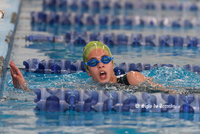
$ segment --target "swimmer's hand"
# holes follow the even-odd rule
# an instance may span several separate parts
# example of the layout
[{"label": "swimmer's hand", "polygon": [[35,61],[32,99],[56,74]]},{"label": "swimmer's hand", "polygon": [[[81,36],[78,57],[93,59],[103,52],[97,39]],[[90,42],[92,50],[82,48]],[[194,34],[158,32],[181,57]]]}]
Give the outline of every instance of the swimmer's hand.
[{"label": "swimmer's hand", "polygon": [[13,84],[15,88],[18,88],[23,89],[29,91],[31,90],[27,87],[28,85],[28,84],[25,80],[21,72],[17,67],[13,61],[11,61],[9,65],[10,65],[11,68],[10,69],[11,75],[13,80]]}]

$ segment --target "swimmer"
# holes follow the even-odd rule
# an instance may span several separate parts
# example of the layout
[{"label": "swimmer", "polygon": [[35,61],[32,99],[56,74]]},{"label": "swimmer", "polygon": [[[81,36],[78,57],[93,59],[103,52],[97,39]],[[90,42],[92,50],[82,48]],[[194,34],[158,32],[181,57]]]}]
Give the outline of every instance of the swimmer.
[{"label": "swimmer", "polygon": [[156,87],[158,89],[156,90],[161,90],[164,92],[170,93],[174,93],[177,91],[168,89],[161,84],[159,84],[152,82],[152,78],[147,78],[142,74],[139,72],[135,71],[131,71],[126,74],[122,76],[117,77],[114,72],[114,63],[112,55],[108,46],[99,41],[93,41],[89,43],[88,43],[83,50],[83,59],[87,73],[87,74],[93,78],[93,80],[102,83],[110,83],[108,82],[116,83],[120,83],[126,85],[132,85],[136,86],[143,82],[147,81],[147,82],[151,84],[152,87]]},{"label": "swimmer", "polygon": [[102,83],[106,83],[110,82],[117,83],[121,83],[127,85],[138,85],[142,82],[146,80],[146,78],[141,73],[137,72],[131,71],[125,75],[121,77],[119,77],[118,79],[113,70],[114,68],[114,63],[112,55],[108,47],[109,46],[107,46],[101,42],[97,41],[92,41],[86,45],[83,51],[83,60],[85,64],[86,72],[87,70],[88,75],[92,77],[94,81],[96,81]]},{"label": "swimmer", "polygon": [[[157,87],[164,92],[173,93],[174,90],[167,89],[167,88],[160,84],[155,84],[157,83],[152,82],[150,78],[147,78],[142,74],[140,72],[132,71],[129,72],[123,76],[117,77],[114,72],[114,63],[112,55],[108,46],[99,41],[92,41],[87,44],[83,50],[83,60],[85,65],[84,65],[88,75],[92,77],[94,81],[96,81],[102,83],[110,83],[108,82],[117,83],[121,83],[127,85],[132,85],[136,86],[140,84],[142,82],[146,81],[152,85],[150,86]],[[30,89],[26,86],[28,85],[20,71],[14,63],[12,60],[9,65],[10,65],[11,69],[10,69],[13,81],[13,84],[15,88],[19,88],[30,91]]]}]

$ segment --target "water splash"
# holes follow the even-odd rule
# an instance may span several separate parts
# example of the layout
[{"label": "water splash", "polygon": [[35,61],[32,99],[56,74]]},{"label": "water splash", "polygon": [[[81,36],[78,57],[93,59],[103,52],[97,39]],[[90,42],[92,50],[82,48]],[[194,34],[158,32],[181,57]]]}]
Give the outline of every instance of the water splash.
[{"label": "water splash", "polygon": [[[93,79],[83,72],[79,72],[72,74],[61,75],[59,74],[43,74],[26,72],[22,71],[24,77],[27,82],[29,83],[28,87],[32,90],[36,88],[42,88],[40,87],[51,88],[60,88],[62,87],[70,89],[74,89],[99,90],[104,90],[108,91],[112,90],[117,91],[122,90],[129,93],[133,93],[138,91],[151,93],[154,92],[165,92],[160,89],[160,88],[152,86],[146,81],[137,86],[129,85],[130,86],[120,84],[118,83],[108,83],[104,84],[93,81]],[[200,75],[196,73],[190,72],[182,68],[159,67],[152,70],[144,71],[141,73],[145,76],[149,78],[152,77],[152,82],[161,84],[170,90],[175,90],[179,93],[183,94],[198,93],[200,92]],[[28,98],[26,97],[32,98],[33,93],[28,93],[25,91],[19,89],[15,89],[13,86],[11,77],[10,72],[7,72],[6,82],[4,86],[4,94],[7,96],[13,96],[19,98]]]}]

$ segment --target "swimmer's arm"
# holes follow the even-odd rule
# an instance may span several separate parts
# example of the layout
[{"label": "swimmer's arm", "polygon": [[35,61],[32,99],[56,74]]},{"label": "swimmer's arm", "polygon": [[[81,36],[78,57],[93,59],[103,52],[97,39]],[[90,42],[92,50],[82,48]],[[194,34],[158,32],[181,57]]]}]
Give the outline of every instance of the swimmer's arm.
[{"label": "swimmer's arm", "polygon": [[146,79],[146,77],[142,74],[139,72],[133,71],[129,71],[131,72],[127,73],[127,79],[130,85],[132,85],[136,86],[140,84],[140,83],[145,81]]},{"label": "swimmer's arm", "polygon": [[[152,87],[156,87],[157,89],[171,94],[178,93],[177,90],[169,89],[166,87],[164,85],[153,82],[152,81],[153,78],[147,78],[146,80]],[[173,88],[173,86],[169,86],[169,88]]]},{"label": "swimmer's arm", "polygon": [[152,82],[152,79],[154,78],[147,78],[142,74],[139,72],[133,71],[129,71],[131,72],[127,73],[127,79],[130,85],[132,85],[136,86],[140,84],[142,82],[146,81],[153,87],[155,87],[159,90],[161,90],[165,92],[172,93],[176,93],[176,91],[174,90],[169,89],[162,85],[163,84],[159,84]]},{"label": "swimmer's arm", "polygon": [[11,74],[13,82],[13,84],[15,88],[19,88],[27,91],[31,91],[28,87],[27,88],[28,84],[25,80],[21,72],[12,60],[9,65],[10,65],[11,68],[10,69]]}]

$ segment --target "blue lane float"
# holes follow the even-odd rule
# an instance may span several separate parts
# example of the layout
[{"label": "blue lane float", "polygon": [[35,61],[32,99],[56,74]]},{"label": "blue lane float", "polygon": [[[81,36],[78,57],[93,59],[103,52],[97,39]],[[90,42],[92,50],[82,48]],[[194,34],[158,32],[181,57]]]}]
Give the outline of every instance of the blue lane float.
[{"label": "blue lane float", "polygon": [[145,35],[134,33],[126,33],[128,34],[120,33],[111,33],[99,32],[95,33],[89,32],[83,32],[71,31],[73,32],[68,32],[67,31],[65,35],[39,35],[41,34],[35,35],[29,35],[24,38],[28,42],[45,42],[56,43],[75,44],[80,44],[85,45],[91,41],[100,41],[108,45],[123,45],[142,46],[182,46],[195,47],[199,47],[200,42],[200,38],[196,37],[186,36],[187,37],[176,36],[166,35],[158,36],[158,38],[155,34],[149,35]]},{"label": "blue lane float", "polygon": [[[83,61],[78,60],[74,62],[73,62],[69,60],[64,60],[47,59],[39,61],[39,59],[36,59],[32,58],[34,59],[29,59],[25,61],[23,61],[23,65],[25,66],[24,70],[28,72],[40,73],[49,74],[66,74],[80,72],[86,72]],[[114,71],[116,76],[123,74],[124,74],[130,71],[136,71],[140,72],[146,70],[150,70],[154,68],[161,67],[172,67],[176,68],[181,66],[174,64],[154,64],[154,65],[143,63],[129,63],[125,62],[123,63],[118,64],[120,65],[115,64]],[[196,65],[188,64],[184,65],[183,64],[183,68],[189,71],[197,73],[200,73],[200,66]]]},{"label": "blue lane float", "polygon": [[193,2],[185,1],[184,2],[178,1],[154,1],[134,1],[126,0],[122,1],[112,0],[108,1],[104,0],[75,0],[77,1],[71,0],[43,0],[43,6],[46,7],[68,8],[80,9],[81,8],[86,9],[90,8],[95,9],[135,9],[154,10],[160,10],[181,11],[183,10],[190,11],[194,12],[199,10],[200,9],[199,5],[192,1]]},{"label": "blue lane float", "polygon": [[64,41],[64,37],[62,36],[48,35],[28,35],[30,36],[26,36],[25,39],[26,41],[33,42],[43,42],[58,43],[63,43]]},{"label": "blue lane float", "polygon": [[199,95],[197,94],[184,95],[178,94],[173,94],[153,93],[151,94],[143,92],[127,93],[123,91],[108,91],[102,90],[88,91],[83,89],[75,90],[61,88],[57,89],[40,88],[34,90],[37,96],[35,99],[36,107],[35,109],[40,111],[57,112],[65,112],[71,110],[82,112],[89,112],[93,111],[100,112],[106,111],[129,112],[159,112],[163,113],[167,112],[184,113],[199,113],[200,103]]},{"label": "blue lane float", "polygon": [[175,19],[167,17],[163,18],[159,18],[159,19],[154,16],[136,16],[118,15],[118,16],[107,14],[108,15],[102,14],[89,14],[85,13],[59,12],[47,12],[49,11],[43,12],[37,12],[33,11],[32,13],[31,11],[31,23],[34,24],[41,23],[46,24],[67,25],[78,25],[82,26],[83,25],[92,26],[96,25],[101,26],[147,26],[153,26],[177,28],[183,27],[187,28],[191,28],[196,27],[200,25],[199,20],[198,18],[192,19],[194,20],[184,19]]},{"label": "blue lane float", "polygon": [[51,74],[51,73],[58,74],[63,74],[74,73],[80,71],[86,72],[83,61],[78,60],[74,62],[72,62],[69,60],[59,60],[49,59],[45,59],[41,61],[38,60],[40,59],[29,59],[25,61],[23,61],[23,65],[25,66],[25,71],[30,72],[40,73]]}]

